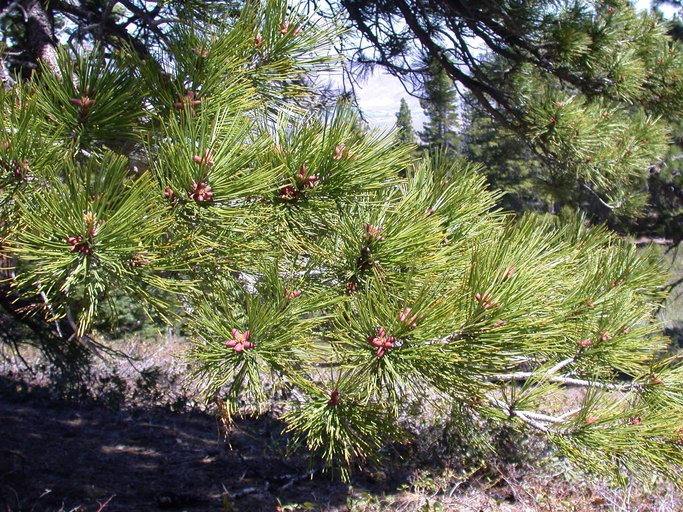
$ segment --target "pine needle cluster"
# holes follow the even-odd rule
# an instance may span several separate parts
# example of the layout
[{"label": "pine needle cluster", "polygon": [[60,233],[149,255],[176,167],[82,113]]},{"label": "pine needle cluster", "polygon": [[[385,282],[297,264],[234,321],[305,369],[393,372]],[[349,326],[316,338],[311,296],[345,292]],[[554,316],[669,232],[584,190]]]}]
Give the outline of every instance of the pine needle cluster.
[{"label": "pine needle cluster", "polygon": [[[176,33],[168,48],[169,63],[150,62],[128,55],[110,56],[98,50],[59,57],[60,76],[45,71],[2,95],[0,143],[3,251],[17,259],[15,286],[27,297],[42,296],[42,314],[72,335],[65,343],[82,343],[91,336],[93,324],[113,293],[124,293],[166,317],[184,316],[194,337],[189,359],[208,399],[219,398],[226,414],[266,409],[279,389],[287,399],[283,418],[296,441],[343,474],[356,462],[372,455],[388,440],[408,438],[400,420],[410,396],[443,407],[456,402],[462,410],[545,432],[560,450],[586,467],[615,475],[661,473],[679,481],[683,450],[683,365],[661,357],[667,345],[651,312],[662,299],[663,277],[657,262],[601,227],[588,228],[581,217],[566,221],[528,216],[519,221],[495,209],[498,193],[490,191],[475,166],[440,154],[413,163],[411,147],[397,144],[393,134],[366,129],[352,109],[342,103],[332,111],[312,112],[300,77],[330,64],[325,50],[336,31],[315,25],[281,0],[248,3],[239,19],[201,33],[189,29]],[[566,100],[553,129],[582,123],[603,111]],[[569,385],[587,390],[580,408],[561,414],[549,410],[550,400]],[[566,157],[581,159],[585,147],[603,145],[586,131],[574,150],[565,147]],[[658,140],[651,120],[643,118],[640,136]],[[529,115],[542,116],[559,107],[550,99]],[[622,159],[613,165],[629,173]],[[624,149],[630,136],[621,131]]]}]

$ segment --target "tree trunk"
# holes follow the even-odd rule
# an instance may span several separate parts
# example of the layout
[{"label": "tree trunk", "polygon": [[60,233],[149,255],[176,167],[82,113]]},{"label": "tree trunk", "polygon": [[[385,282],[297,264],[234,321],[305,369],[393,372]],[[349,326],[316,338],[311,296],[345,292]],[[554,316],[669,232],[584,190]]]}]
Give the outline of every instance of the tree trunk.
[{"label": "tree trunk", "polygon": [[40,0],[24,0],[22,4],[26,17],[27,34],[28,44],[34,58],[38,61],[42,61],[49,70],[56,75],[61,77],[57,63],[56,41],[54,35],[54,29],[53,24],[44,8]]}]

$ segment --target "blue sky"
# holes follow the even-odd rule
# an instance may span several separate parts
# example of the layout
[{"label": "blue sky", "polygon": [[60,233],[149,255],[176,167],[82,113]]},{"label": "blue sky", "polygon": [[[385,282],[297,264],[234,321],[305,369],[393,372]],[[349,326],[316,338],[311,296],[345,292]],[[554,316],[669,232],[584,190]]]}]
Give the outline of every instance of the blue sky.
[{"label": "blue sky", "polygon": [[[373,73],[364,81],[359,83],[356,87],[357,98],[364,115],[371,126],[383,128],[389,128],[393,126],[396,120],[395,114],[399,110],[401,98],[405,98],[411,110],[414,125],[417,130],[421,129],[424,116],[418,100],[407,93],[397,78],[384,71],[380,67],[376,67]],[[338,87],[342,85],[341,72],[333,74],[330,81]]]}]

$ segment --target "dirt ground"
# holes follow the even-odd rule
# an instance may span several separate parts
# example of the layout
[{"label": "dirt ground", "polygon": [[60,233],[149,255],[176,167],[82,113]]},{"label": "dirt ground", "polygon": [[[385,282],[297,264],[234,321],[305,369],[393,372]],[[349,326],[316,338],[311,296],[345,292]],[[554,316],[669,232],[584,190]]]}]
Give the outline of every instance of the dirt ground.
[{"label": "dirt ground", "polygon": [[346,486],[323,479],[294,478],[307,472],[304,458],[287,458],[276,449],[280,426],[266,417],[259,420],[242,420],[230,438],[230,448],[221,439],[215,418],[205,412],[174,412],[162,409],[124,408],[118,412],[102,406],[52,399],[42,390],[25,391],[20,384],[3,379],[0,407],[0,501],[6,510],[98,510],[99,504],[112,497],[105,509],[109,512],[164,509],[179,510],[230,510],[230,500],[242,510],[275,510],[278,502],[301,501],[321,502],[334,506],[345,500]]},{"label": "dirt ground", "polygon": [[48,374],[23,369],[17,360],[6,359],[0,366],[0,512],[122,512],[163,510],[190,511],[285,511],[306,510],[364,512],[390,510],[402,511],[527,512],[574,511],[683,512],[682,495],[665,484],[616,489],[571,473],[563,462],[551,457],[542,462],[489,461],[486,471],[471,468],[463,474],[447,464],[428,464],[432,447],[394,447],[388,464],[357,471],[349,485],[315,470],[305,453],[289,452],[281,424],[271,416],[239,419],[226,442],[214,414],[192,399],[192,393],[179,376],[184,373],[183,361],[176,357],[183,343],[141,344],[124,348],[138,356],[135,368],[125,364],[98,368],[86,396],[65,398]]}]

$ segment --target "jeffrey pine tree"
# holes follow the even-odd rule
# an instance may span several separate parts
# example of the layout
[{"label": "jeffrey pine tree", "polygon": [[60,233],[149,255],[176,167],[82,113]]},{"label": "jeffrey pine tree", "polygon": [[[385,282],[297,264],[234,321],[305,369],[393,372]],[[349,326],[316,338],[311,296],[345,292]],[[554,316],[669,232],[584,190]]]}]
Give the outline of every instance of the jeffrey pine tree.
[{"label": "jeffrey pine tree", "polygon": [[[388,441],[407,439],[402,421],[411,396],[428,406],[453,407],[463,419],[486,417],[544,433],[557,448],[584,468],[620,477],[662,475],[680,482],[683,457],[683,365],[666,355],[667,343],[652,315],[661,298],[663,277],[657,263],[602,227],[587,227],[580,217],[566,222],[528,216],[518,221],[493,207],[498,198],[471,165],[438,155],[413,162],[411,145],[397,145],[392,136],[364,128],[354,112],[341,105],[332,112],[312,115],[302,78],[328,65],[329,45],[336,32],[300,15],[282,0],[248,2],[237,18],[163,31],[155,57],[136,51],[111,52],[111,43],[82,52],[56,51],[31,78],[3,91],[0,136],[3,261],[16,264],[2,271],[13,287],[3,297],[18,293],[32,308],[34,324],[45,318],[64,347],[94,343],[93,322],[108,306],[111,293],[125,293],[157,315],[183,315],[194,336],[190,359],[207,398],[221,401],[223,414],[267,408],[275,388],[289,397],[282,416],[295,440],[345,475],[352,464],[374,454]],[[636,139],[666,140],[657,122],[644,117],[636,130],[618,140],[594,141],[596,157],[607,158],[619,143],[634,145],[632,166],[645,158],[635,147]],[[660,29],[652,30],[661,59],[680,70],[680,56]],[[569,385],[586,391],[575,409],[558,412],[551,405]],[[567,100],[553,125],[559,130],[585,116],[584,107]],[[600,124],[621,122],[596,110]],[[642,14],[639,23],[656,26],[657,22]],[[616,162],[606,176],[620,171]]]}]

